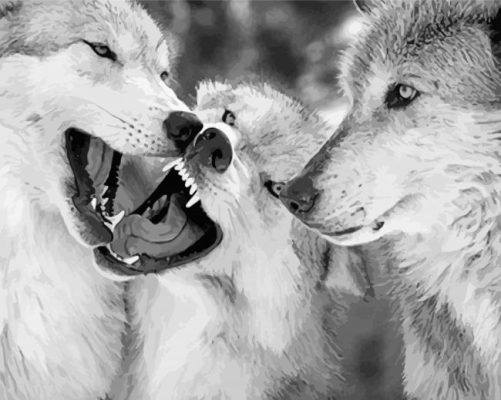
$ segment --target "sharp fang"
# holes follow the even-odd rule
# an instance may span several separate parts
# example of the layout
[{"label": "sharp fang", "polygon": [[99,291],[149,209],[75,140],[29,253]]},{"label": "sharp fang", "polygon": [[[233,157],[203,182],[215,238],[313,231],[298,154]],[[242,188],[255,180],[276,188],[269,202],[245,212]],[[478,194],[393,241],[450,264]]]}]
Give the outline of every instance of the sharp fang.
[{"label": "sharp fang", "polygon": [[110,245],[109,243],[106,247],[110,252],[113,257],[120,261],[125,263],[129,265],[131,265],[137,261],[139,260],[139,256],[136,255],[125,259],[116,253],[112,250]]},{"label": "sharp fang", "polygon": [[196,194],[187,202],[186,207],[186,208],[190,208],[198,202],[200,201],[198,194]]},{"label": "sharp fang", "polygon": [[110,222],[105,224],[113,231],[111,232],[113,232],[118,223],[123,219],[125,215],[125,211],[123,209],[120,213],[114,216],[111,216],[107,215],[106,217],[109,221]]},{"label": "sharp fang", "polygon": [[177,165],[181,162],[182,162],[182,158],[179,158],[169,163],[164,166],[163,171],[164,172],[168,171]]},{"label": "sharp fang", "polygon": [[96,210],[97,206],[97,199],[94,197],[93,197],[90,204],[91,204],[92,207],[94,211]]},{"label": "sharp fang", "polygon": [[185,182],[185,186],[188,187],[192,186],[193,182],[194,184],[194,179],[191,177],[189,177]]},{"label": "sharp fang", "polygon": [[130,265],[134,264],[134,263],[140,259],[139,256],[136,255],[128,258],[124,258],[120,261],[122,261],[127,264]]},{"label": "sharp fang", "polygon": [[179,171],[180,170],[184,169],[184,161],[181,159],[174,167],[174,169]]},{"label": "sharp fang", "polygon": [[189,194],[192,195],[196,192],[198,188],[196,184],[195,183],[190,187]]},{"label": "sharp fang", "polygon": [[186,181],[190,176],[188,172],[187,172],[184,168],[179,171],[179,175],[181,176],[182,180]]}]

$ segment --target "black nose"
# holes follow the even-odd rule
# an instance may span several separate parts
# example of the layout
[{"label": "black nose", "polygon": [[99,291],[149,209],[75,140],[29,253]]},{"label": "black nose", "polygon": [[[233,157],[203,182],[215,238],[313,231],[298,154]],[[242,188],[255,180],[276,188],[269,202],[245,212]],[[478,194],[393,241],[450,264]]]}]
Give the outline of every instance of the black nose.
[{"label": "black nose", "polygon": [[170,112],[168,117],[163,124],[168,138],[171,139],[179,150],[184,150],[192,141],[195,137],[202,129],[203,125],[196,115],[192,113],[181,111]]},{"label": "black nose", "polygon": [[318,192],[314,187],[312,179],[308,176],[300,176],[287,183],[287,185],[280,191],[280,199],[289,210],[294,214],[303,213],[303,214],[309,212],[313,207],[318,196]]},{"label": "black nose", "polygon": [[220,130],[216,128],[208,128],[197,136],[195,143],[195,150],[199,155],[202,164],[208,167],[214,168],[217,172],[221,173],[227,170],[231,163],[233,155],[231,143],[226,135]]}]

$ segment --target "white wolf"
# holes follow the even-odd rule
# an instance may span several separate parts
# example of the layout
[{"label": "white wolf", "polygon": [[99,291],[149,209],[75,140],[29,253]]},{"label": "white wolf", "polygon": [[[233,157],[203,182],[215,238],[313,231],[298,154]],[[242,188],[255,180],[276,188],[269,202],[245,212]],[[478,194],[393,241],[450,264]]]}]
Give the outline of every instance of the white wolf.
[{"label": "white wolf", "polygon": [[500,230],[501,180],[501,1],[477,0],[418,0],[376,1],[362,3],[367,26],[344,58],[341,79],[347,93],[353,100],[352,107],[339,129],[281,194],[283,200],[300,219],[336,244],[353,245],[377,241],[375,249],[391,259],[392,297],[402,309],[405,350],[405,388],[410,398],[452,400],[501,399],[501,234]]},{"label": "white wolf", "polygon": [[[177,200],[193,213],[206,213],[218,224],[215,234],[222,237],[221,245],[201,260],[153,277],[139,278],[132,283],[138,296],[131,301],[133,327],[140,343],[129,378],[132,388],[129,399],[317,399],[336,398],[345,388],[334,333],[344,317],[344,299],[338,298],[333,288],[359,294],[366,289],[362,260],[357,253],[335,247],[294,220],[277,199],[281,186],[320,145],[331,131],[329,126],[288,97],[264,85],[204,83],[199,87],[197,114],[206,125],[184,157],[167,176]],[[120,249],[124,257],[130,255],[125,247]]]},{"label": "white wolf", "polygon": [[[122,173],[130,164],[126,155],[177,155],[202,126],[168,86],[173,56],[172,40],[164,35],[141,7],[127,0],[16,0],[0,2],[0,342],[0,398],[4,400],[95,399],[105,397],[120,366],[124,325],[123,286],[102,276],[119,277],[136,274],[149,268],[158,269],[169,263],[146,255],[125,260],[113,256],[108,242],[122,237],[113,233],[114,224],[135,207],[134,187],[145,193],[139,178],[132,182],[123,181],[123,176],[134,177],[132,172]],[[144,243],[162,241],[146,230],[142,237]],[[96,260],[103,274],[93,267]],[[149,253],[140,247],[137,252]]]}]

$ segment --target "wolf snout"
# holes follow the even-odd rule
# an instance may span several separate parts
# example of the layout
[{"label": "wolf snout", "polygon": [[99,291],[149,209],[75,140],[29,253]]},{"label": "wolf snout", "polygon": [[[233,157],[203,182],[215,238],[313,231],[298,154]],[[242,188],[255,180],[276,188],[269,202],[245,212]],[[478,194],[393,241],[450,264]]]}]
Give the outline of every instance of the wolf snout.
[{"label": "wolf snout", "polygon": [[196,115],[192,113],[183,111],[176,111],[170,113],[168,117],[163,124],[165,130],[168,138],[173,141],[175,145],[179,150],[184,151],[188,145],[192,142],[195,137],[202,129],[203,125]]},{"label": "wolf snout", "polygon": [[215,169],[217,172],[222,173],[226,171],[230,165],[233,157],[233,151],[231,143],[229,139],[224,132],[217,128],[211,127],[200,133],[195,139],[194,150],[199,156],[201,164],[207,167]]},{"label": "wolf snout", "polygon": [[280,199],[290,212],[296,215],[308,213],[313,207],[317,198],[319,193],[314,186],[312,179],[308,175],[297,177],[287,183],[287,185],[280,191]]}]

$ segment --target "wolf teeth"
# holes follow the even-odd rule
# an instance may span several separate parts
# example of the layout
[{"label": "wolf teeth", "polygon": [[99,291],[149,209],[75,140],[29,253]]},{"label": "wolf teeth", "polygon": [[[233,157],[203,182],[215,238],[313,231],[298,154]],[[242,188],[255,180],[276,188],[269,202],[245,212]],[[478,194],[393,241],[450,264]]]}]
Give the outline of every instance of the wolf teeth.
[{"label": "wolf teeth", "polygon": [[183,170],[184,170],[184,162],[181,158],[180,160],[174,167],[174,169],[178,171]]},{"label": "wolf teeth", "polygon": [[120,221],[124,218],[125,214],[125,210],[122,210],[118,215],[112,216],[106,215],[105,217],[107,221],[105,221],[105,225],[113,232]]},{"label": "wolf teeth", "polygon": [[192,196],[185,206],[187,209],[191,207],[201,200],[197,192],[198,191],[198,187],[194,179],[187,170],[184,163],[184,160],[178,159],[175,164],[174,167],[178,174],[184,182],[186,188],[189,188],[189,192],[190,196]]},{"label": "wolf teeth", "polygon": [[171,170],[172,168],[177,166],[177,165],[183,161],[182,157],[177,159],[169,163],[164,166],[163,171],[164,172]]},{"label": "wolf teeth", "polygon": [[108,243],[107,248],[110,252],[112,256],[116,258],[116,259],[129,265],[131,265],[133,264],[140,259],[140,257],[136,255],[131,257],[125,258],[122,257],[116,253],[112,250],[110,245]]},{"label": "wolf teeth", "polygon": [[190,176],[188,172],[184,168],[180,170],[179,173],[183,181],[186,181]]},{"label": "wolf teeth", "polygon": [[186,203],[186,207],[187,209],[190,208],[198,202],[200,201],[200,198],[197,193],[195,193],[190,200]]}]

